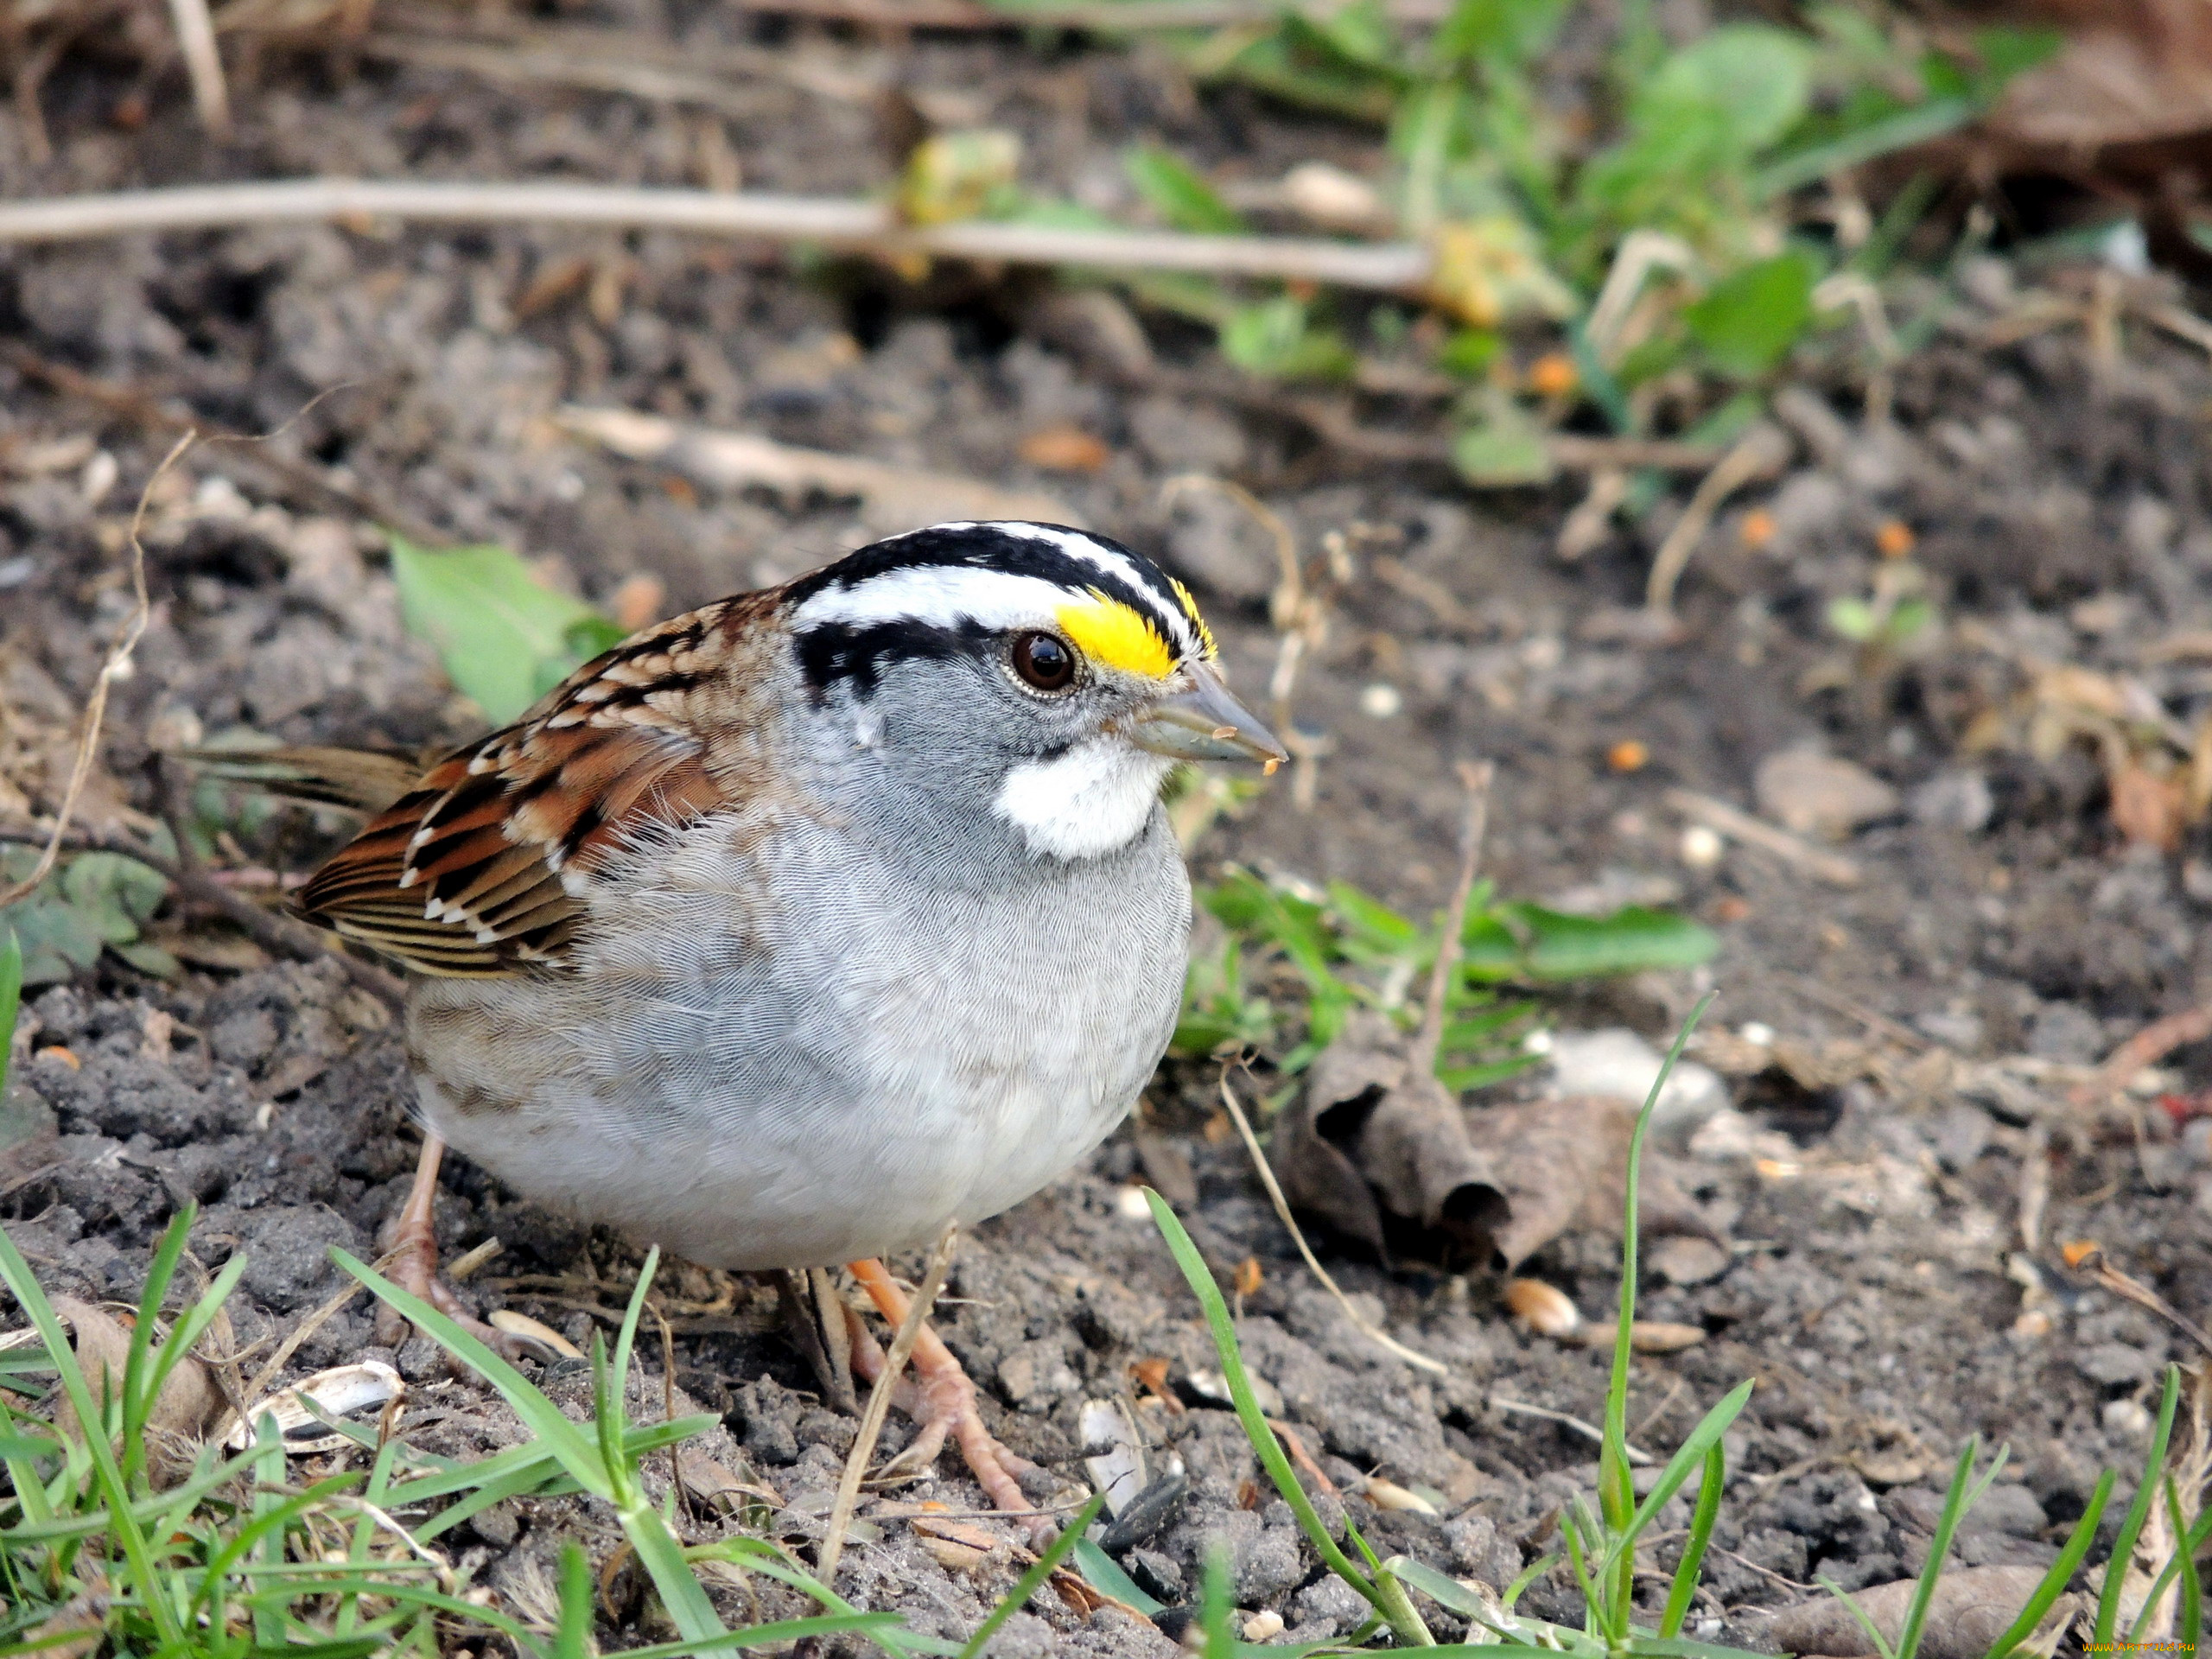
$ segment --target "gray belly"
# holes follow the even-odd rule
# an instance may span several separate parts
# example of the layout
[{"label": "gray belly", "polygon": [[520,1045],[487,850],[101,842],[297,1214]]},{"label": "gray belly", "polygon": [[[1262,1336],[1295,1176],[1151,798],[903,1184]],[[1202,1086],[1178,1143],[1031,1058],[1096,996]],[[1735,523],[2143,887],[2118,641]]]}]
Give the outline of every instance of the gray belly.
[{"label": "gray belly", "polygon": [[[428,981],[416,988],[408,1020],[427,1115],[450,1142],[519,1191],[715,1266],[820,1265],[926,1242],[948,1219],[978,1220],[1020,1202],[1093,1148],[1127,1113],[1164,1052],[1179,1007],[1190,917],[1187,876],[1161,814],[1130,847],[1103,859],[1038,868],[1034,878],[981,894],[936,888],[879,861],[844,856],[804,865],[779,849],[776,891],[766,901],[722,859],[677,864],[586,941],[576,973],[515,981]],[[486,1064],[493,1051],[531,1057],[524,1065]]]}]

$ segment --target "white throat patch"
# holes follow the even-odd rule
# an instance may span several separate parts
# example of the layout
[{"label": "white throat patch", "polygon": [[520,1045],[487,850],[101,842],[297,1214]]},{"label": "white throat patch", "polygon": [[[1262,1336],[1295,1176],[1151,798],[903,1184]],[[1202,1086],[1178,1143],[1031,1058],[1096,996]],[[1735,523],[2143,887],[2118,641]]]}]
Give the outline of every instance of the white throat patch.
[{"label": "white throat patch", "polygon": [[1054,760],[1020,763],[1010,770],[994,804],[997,814],[1020,830],[1031,851],[1069,859],[1099,856],[1126,846],[1144,829],[1173,761],[1137,748],[1119,736],[1107,733],[1084,741]]}]

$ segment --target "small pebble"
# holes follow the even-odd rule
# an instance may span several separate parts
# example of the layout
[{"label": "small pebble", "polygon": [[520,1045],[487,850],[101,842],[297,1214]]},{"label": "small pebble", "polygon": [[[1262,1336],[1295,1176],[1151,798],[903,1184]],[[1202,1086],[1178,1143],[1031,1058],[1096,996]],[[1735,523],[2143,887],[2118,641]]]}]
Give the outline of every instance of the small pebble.
[{"label": "small pebble", "polygon": [[1120,1215],[1126,1218],[1141,1221],[1149,1219],[1151,1211],[1142,1187],[1134,1185],[1123,1185],[1116,1190],[1116,1206]]},{"label": "small pebble", "polygon": [[2130,1439],[2140,1440],[2148,1436],[2152,1427],[2152,1415],[2141,1403],[2133,1399],[2122,1398],[2109,1402],[2103,1408],[2102,1421],[2107,1430]]},{"label": "small pebble", "polygon": [[1693,824],[1683,830],[1678,853],[1683,863],[1691,868],[1703,870],[1713,868],[1720,862],[1725,849],[1721,836],[1704,824]]},{"label": "small pebble", "polygon": [[1760,1047],[1770,1047],[1776,1039],[1776,1033],[1773,1027],[1762,1022],[1747,1021],[1738,1028],[1738,1036],[1746,1044]]},{"label": "small pebble", "polygon": [[1363,687],[1359,696],[1359,706],[1363,714],[1378,720],[1392,718],[1402,712],[1403,706],[1402,696],[1396,687],[1384,682],[1375,682]]},{"label": "small pebble", "polygon": [[1245,1641],[1254,1643],[1266,1642],[1281,1634],[1285,1627],[1285,1622],[1281,1614],[1271,1610],[1261,1610],[1246,1619],[1243,1626],[1243,1637]]}]

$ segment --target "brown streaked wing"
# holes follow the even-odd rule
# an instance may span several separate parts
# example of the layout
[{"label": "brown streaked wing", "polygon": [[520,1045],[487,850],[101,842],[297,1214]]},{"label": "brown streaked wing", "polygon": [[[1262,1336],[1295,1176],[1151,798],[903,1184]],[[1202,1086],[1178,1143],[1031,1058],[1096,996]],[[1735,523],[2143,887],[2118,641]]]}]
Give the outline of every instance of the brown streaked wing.
[{"label": "brown streaked wing", "polygon": [[690,823],[725,804],[687,715],[688,696],[728,648],[734,607],[728,601],[658,626],[582,668],[521,721],[439,763],[319,871],[299,893],[299,913],[432,975],[489,976],[513,972],[531,963],[559,963],[582,914],[582,884],[621,848],[655,828]]}]

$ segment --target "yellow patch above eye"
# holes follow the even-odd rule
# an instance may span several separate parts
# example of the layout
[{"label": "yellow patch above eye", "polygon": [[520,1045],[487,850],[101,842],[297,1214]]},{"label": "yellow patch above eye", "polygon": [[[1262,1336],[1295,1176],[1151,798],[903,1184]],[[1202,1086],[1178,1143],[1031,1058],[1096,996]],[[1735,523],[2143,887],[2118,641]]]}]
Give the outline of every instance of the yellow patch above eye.
[{"label": "yellow patch above eye", "polygon": [[1213,634],[1200,613],[1194,597],[1185,585],[1179,580],[1170,578],[1173,587],[1183,610],[1192,626],[1198,638],[1203,656],[1211,662],[1217,654],[1217,647]]},{"label": "yellow patch above eye", "polygon": [[1130,606],[1095,593],[1090,601],[1063,605],[1056,613],[1057,622],[1073,645],[1093,661],[1108,668],[1166,680],[1176,671],[1175,654],[1154,622]]}]

